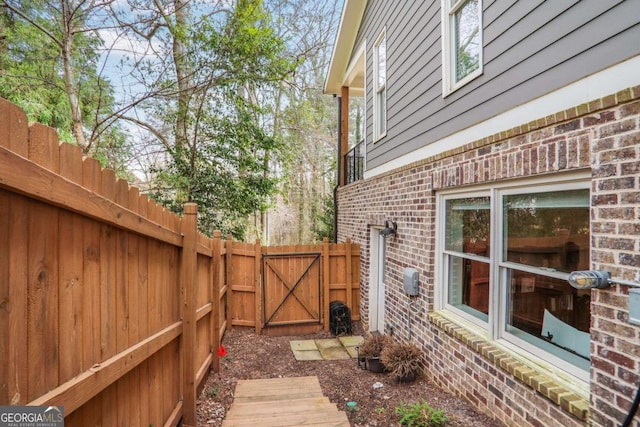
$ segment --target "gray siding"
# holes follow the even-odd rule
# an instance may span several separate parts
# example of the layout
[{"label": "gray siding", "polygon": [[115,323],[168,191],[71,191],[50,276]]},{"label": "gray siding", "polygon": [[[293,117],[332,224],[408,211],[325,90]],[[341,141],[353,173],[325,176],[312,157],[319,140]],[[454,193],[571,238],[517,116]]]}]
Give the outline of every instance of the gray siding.
[{"label": "gray siding", "polygon": [[[558,0],[548,1],[484,0],[483,5],[484,74],[447,97],[442,98],[442,77],[440,0],[426,1],[369,0],[354,49],[367,39],[367,168],[372,168],[573,82],[640,53],[640,0]],[[376,143],[372,143],[372,113],[373,43],[385,26],[387,38],[388,111],[387,136]]]}]

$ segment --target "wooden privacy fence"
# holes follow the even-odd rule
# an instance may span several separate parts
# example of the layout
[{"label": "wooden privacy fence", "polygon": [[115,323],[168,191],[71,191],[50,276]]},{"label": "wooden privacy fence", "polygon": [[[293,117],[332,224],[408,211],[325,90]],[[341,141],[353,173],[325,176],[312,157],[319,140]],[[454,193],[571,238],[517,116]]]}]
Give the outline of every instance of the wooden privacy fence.
[{"label": "wooden privacy fence", "polygon": [[0,98],[0,405],[64,405],[66,425],[175,425],[182,419],[183,425],[195,425],[196,392],[212,365],[217,366],[217,349],[226,325],[225,309],[227,290],[225,283],[226,250],[218,234],[211,240],[196,232],[196,206],[188,204],[181,219],[157,205],[91,158],[83,158],[78,147],[59,143],[55,130],[38,124],[28,125],[24,111]]},{"label": "wooden privacy fence", "polygon": [[38,124],[28,125],[24,111],[0,98],[0,405],[64,405],[66,426],[105,425],[196,425],[196,395],[211,368],[219,370],[218,349],[225,330],[233,325],[254,327],[259,334],[264,325],[270,333],[305,332],[329,327],[329,301],[341,300],[353,309],[353,319],[359,319],[359,247],[350,243],[273,248],[221,239],[219,231],[211,239],[196,232],[197,207],[186,203],[183,218],[170,213],[90,158],[83,158],[78,147],[59,142],[55,130]]}]

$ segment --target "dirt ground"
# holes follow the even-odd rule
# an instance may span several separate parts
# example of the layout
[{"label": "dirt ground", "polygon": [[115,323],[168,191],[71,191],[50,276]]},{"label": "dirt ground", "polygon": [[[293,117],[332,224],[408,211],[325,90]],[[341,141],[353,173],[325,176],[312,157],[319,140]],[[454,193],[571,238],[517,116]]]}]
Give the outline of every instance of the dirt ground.
[{"label": "dirt ground", "polygon": [[[424,400],[434,408],[442,410],[449,418],[448,427],[482,427],[486,426],[497,427],[503,425],[475,411],[467,402],[438,388],[424,376],[409,384],[397,384],[393,378],[386,373],[378,374],[358,368],[356,360],[306,361],[296,361],[290,348],[289,341],[296,339],[309,339],[330,338],[329,334],[322,332],[310,335],[287,337],[256,336],[251,329],[234,329],[226,334],[223,342],[227,355],[221,358],[220,373],[211,373],[198,400],[197,414],[199,426],[220,426],[226,412],[232,403],[237,380],[317,375],[325,395],[342,410],[347,413],[352,426],[393,426],[398,425],[395,409],[403,403],[418,403]],[[349,400],[357,403],[355,410],[349,410],[346,404]],[[363,333],[357,324],[354,334]]]}]

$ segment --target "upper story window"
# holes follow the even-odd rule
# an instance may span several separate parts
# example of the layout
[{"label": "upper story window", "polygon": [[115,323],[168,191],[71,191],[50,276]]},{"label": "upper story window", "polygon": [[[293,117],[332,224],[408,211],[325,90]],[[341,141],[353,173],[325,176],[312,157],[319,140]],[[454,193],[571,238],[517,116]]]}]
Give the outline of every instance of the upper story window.
[{"label": "upper story window", "polygon": [[443,0],[443,53],[444,61],[443,73],[444,91],[445,95],[457,89],[482,73],[482,0]]},{"label": "upper story window", "polygon": [[498,340],[515,351],[545,361],[586,382],[589,374],[590,342],[590,290],[576,290],[567,283],[569,272],[589,269],[590,242],[589,181],[570,181],[551,184],[533,183],[523,186],[493,186],[438,195],[439,228],[438,237],[439,259],[438,306],[484,329],[489,339]]},{"label": "upper story window", "polygon": [[373,105],[374,111],[373,118],[374,136],[374,142],[386,135],[387,117],[386,106],[387,90],[387,72],[386,35],[384,31],[375,42],[374,49],[374,98]]}]

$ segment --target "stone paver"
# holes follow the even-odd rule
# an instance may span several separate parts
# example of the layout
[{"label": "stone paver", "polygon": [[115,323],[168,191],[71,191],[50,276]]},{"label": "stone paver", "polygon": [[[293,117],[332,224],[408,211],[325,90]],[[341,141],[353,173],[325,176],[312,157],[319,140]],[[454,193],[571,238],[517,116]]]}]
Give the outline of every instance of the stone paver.
[{"label": "stone paver", "polygon": [[301,351],[297,350],[293,350],[294,356],[296,360],[303,361],[324,360],[324,358],[320,351],[316,350],[307,350]]},{"label": "stone paver", "polygon": [[356,358],[357,354],[355,347],[361,344],[364,339],[362,336],[346,336],[331,339],[311,340],[294,340],[290,341],[290,345],[296,359],[301,361],[314,360],[330,360]]},{"label": "stone paver", "polygon": [[361,336],[340,336],[342,337],[338,337],[338,339],[342,344],[345,347],[353,347],[361,345],[365,339]]},{"label": "stone paver", "polygon": [[341,343],[338,339],[323,339],[321,340],[315,340],[315,342],[319,350],[322,351],[323,349],[334,348],[341,348],[343,347]]},{"label": "stone paver", "polygon": [[292,350],[304,351],[313,350],[318,350],[318,348],[314,340],[294,340],[290,341],[290,343]]}]

